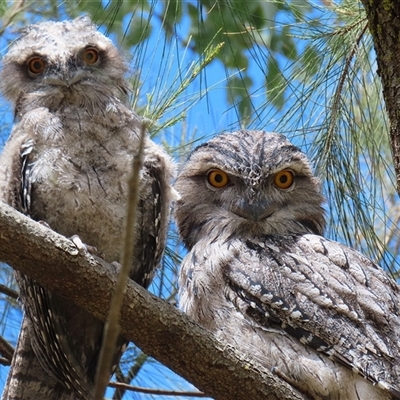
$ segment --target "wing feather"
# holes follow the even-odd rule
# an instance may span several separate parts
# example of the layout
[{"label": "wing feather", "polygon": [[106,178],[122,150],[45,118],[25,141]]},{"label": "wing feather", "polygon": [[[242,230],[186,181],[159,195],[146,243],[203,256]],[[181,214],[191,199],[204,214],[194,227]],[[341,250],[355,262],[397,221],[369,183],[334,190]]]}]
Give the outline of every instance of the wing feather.
[{"label": "wing feather", "polygon": [[247,314],[262,326],[279,327],[303,343],[327,354],[333,359],[358,372],[373,383],[388,388],[396,397],[400,398],[400,386],[398,382],[400,375],[400,290],[396,282],[374,263],[356,251],[345,246],[316,235],[269,236],[259,241],[247,240],[237,251],[236,256],[225,270],[230,285],[240,298],[248,304]]}]

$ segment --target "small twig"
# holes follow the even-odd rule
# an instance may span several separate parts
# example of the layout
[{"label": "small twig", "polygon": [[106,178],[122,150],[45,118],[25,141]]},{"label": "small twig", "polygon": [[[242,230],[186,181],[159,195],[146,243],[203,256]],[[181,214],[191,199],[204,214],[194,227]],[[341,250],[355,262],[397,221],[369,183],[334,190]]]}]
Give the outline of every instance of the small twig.
[{"label": "small twig", "polygon": [[157,389],[143,388],[144,387],[132,386],[127,384],[116,382],[111,382],[107,385],[110,387],[126,390],[155,395],[174,396],[179,396],[202,397],[210,397],[203,392],[195,391],[177,391]]},{"label": "small twig", "polygon": [[8,362],[7,366],[8,365],[10,364],[14,353],[14,347],[6,340],[1,336],[0,337],[0,353]]},{"label": "small twig", "polygon": [[139,187],[140,171],[142,167],[146,127],[144,123],[142,124],[137,152],[133,159],[132,172],[128,182],[129,186],[128,200],[123,241],[123,248],[121,260],[121,267],[111,302],[107,321],[105,325],[103,341],[96,373],[94,400],[102,400],[109,381],[117,339],[120,332],[119,320],[122,303],[128,279],[129,272],[132,266],[134,244],[136,239],[135,234],[135,227],[138,201],[139,197]]},{"label": "small twig", "polygon": [[18,299],[19,296],[18,292],[2,284],[0,284],[0,293],[2,293],[14,299]]},{"label": "small twig", "polygon": [[[119,377],[117,374],[117,378],[118,382],[117,383],[129,384],[138,374],[148,359],[149,358],[145,353],[141,352],[136,358],[134,363],[131,367],[126,376],[125,376],[121,373]],[[125,388],[117,388],[112,398],[114,400],[121,400],[126,390]]]},{"label": "small twig", "polygon": [[333,98],[331,115],[330,113],[331,119],[327,130],[327,134],[328,139],[324,147],[325,147],[324,154],[330,155],[332,154],[331,147],[333,141],[334,131],[339,113],[340,109],[340,103],[346,78],[348,77],[352,61],[359,47],[361,41],[365,33],[368,28],[368,22],[364,18],[361,22],[357,22],[357,24],[364,22],[366,23],[357,38],[350,52],[346,58],[343,70],[340,76]]},{"label": "small twig", "polygon": [[16,17],[23,9],[27,7],[27,5],[24,0],[20,0],[18,1],[14,1],[12,2],[12,6],[7,9],[9,10],[5,13],[4,18],[2,25],[0,29],[0,36],[2,36],[7,28],[12,25],[13,21]]},{"label": "small twig", "polygon": [[1,357],[0,358],[0,365],[9,366],[11,365],[11,361],[5,358]]}]

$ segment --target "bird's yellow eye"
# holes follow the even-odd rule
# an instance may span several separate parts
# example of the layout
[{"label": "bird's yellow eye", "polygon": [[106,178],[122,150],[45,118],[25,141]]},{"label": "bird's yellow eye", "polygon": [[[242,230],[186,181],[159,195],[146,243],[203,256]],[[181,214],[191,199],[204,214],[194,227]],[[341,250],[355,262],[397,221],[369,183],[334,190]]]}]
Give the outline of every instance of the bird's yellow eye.
[{"label": "bird's yellow eye", "polygon": [[292,186],[292,185],[294,181],[294,175],[292,171],[290,170],[286,169],[277,173],[274,178],[274,185],[280,189],[287,189]]},{"label": "bird's yellow eye", "polygon": [[88,65],[93,65],[97,63],[98,63],[100,57],[97,49],[93,47],[87,47],[81,54],[81,58],[84,63]]},{"label": "bird's yellow eye", "polygon": [[221,170],[213,170],[208,173],[208,174],[207,178],[210,185],[216,188],[222,188],[228,185],[229,181],[229,179],[228,174]]},{"label": "bird's yellow eye", "polygon": [[33,75],[38,75],[42,73],[45,69],[46,65],[46,63],[44,59],[38,56],[34,56],[29,59],[27,63],[28,69],[30,74]]}]

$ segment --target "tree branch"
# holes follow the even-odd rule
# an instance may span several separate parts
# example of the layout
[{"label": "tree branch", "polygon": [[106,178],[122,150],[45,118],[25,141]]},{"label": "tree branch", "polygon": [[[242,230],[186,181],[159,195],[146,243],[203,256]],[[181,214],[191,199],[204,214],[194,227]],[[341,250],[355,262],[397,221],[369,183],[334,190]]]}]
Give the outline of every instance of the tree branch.
[{"label": "tree branch", "polygon": [[16,300],[17,298],[18,300],[18,292],[17,292],[2,284],[0,284],[0,293],[2,293]]},{"label": "tree branch", "polygon": [[119,322],[123,297],[132,264],[133,255],[135,243],[139,242],[138,238],[139,232],[135,227],[136,226],[140,181],[140,174],[143,164],[143,155],[145,143],[146,131],[146,126],[144,122],[141,125],[138,149],[133,158],[132,166],[132,170],[128,180],[129,191],[127,205],[124,229],[121,262],[121,267],[118,276],[110,305],[106,324],[105,325],[102,346],[96,372],[95,387],[93,396],[94,400],[103,400],[107,386],[115,352],[116,345],[120,331]]},{"label": "tree branch", "polygon": [[0,353],[8,363],[5,365],[10,365],[14,353],[14,349],[12,345],[6,340],[4,338],[0,336]]},{"label": "tree branch", "polygon": [[400,2],[397,0],[361,0],[365,8],[367,14],[369,25],[369,29],[372,35],[377,56],[378,72],[382,81],[383,93],[390,124],[390,139],[392,152],[397,180],[397,190],[400,195],[400,109],[399,105],[400,97],[400,65],[399,61],[400,47]]},{"label": "tree branch", "polygon": [[186,391],[176,391],[172,390],[154,389],[147,388],[135,386],[118,382],[111,382],[107,385],[110,387],[131,391],[139,393],[143,393],[156,395],[171,396],[177,397],[181,396],[190,397],[209,397],[202,392]]},{"label": "tree branch", "polygon": [[[141,348],[144,352],[158,360],[192,383],[206,394],[217,399],[245,399],[252,398],[275,399],[305,399],[301,395],[285,382],[259,365],[248,359],[231,347],[219,342],[207,331],[192,321],[184,314],[164,301],[154,296],[130,279],[124,298],[120,322],[122,334]],[[82,255],[71,241],[40,224],[19,213],[4,203],[0,203],[0,230],[1,234],[0,259],[23,273],[28,275],[45,287],[67,297],[103,321],[106,320],[108,308],[116,281],[116,268],[91,254]]]}]

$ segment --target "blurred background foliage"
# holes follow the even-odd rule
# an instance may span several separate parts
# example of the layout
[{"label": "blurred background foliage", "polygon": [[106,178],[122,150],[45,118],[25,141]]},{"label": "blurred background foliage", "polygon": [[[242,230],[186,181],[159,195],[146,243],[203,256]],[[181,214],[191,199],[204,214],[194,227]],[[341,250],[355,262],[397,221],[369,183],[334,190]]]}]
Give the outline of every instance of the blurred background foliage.
[{"label": "blurred background foliage", "polygon": [[[10,41],[14,40],[18,29],[28,24],[51,19],[60,20],[88,13],[103,33],[111,37],[125,54],[130,67],[129,77],[132,87],[132,106],[140,115],[149,120],[152,137],[164,145],[179,164],[194,145],[221,131],[245,128],[280,131],[286,135],[312,158],[317,175],[321,177],[325,194],[328,225],[326,235],[361,250],[397,278],[399,269],[399,205],[388,138],[388,125],[372,42],[363,8],[359,0],[267,0],[253,1],[231,0],[128,0],[9,1],[0,0],[0,52],[4,54]],[[115,379],[138,386],[179,391],[196,389],[131,345],[124,357]],[[176,275],[184,252],[172,223],[168,249],[161,269],[150,290],[173,304],[177,302]],[[15,346],[21,313],[17,300],[0,289],[0,335]],[[4,100],[0,100],[0,136],[4,143],[12,126],[12,110]],[[164,394],[147,394],[109,390],[106,395],[113,398],[172,398]],[[10,267],[0,264],[0,284],[17,291]],[[8,368],[0,366],[0,388],[4,383]],[[176,398],[191,398],[188,394],[175,393]]]}]

